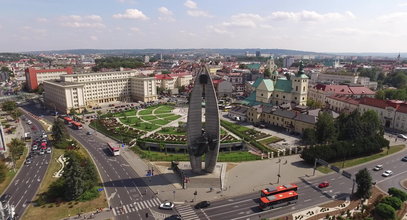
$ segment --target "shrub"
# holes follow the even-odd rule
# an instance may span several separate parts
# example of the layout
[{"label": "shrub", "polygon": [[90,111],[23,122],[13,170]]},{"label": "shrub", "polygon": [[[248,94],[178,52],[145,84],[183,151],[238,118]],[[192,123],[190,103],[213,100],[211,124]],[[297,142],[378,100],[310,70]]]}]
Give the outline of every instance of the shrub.
[{"label": "shrub", "polygon": [[376,207],[375,209],[375,213],[384,219],[395,219],[395,209],[391,206],[387,204],[383,203],[379,203]]},{"label": "shrub", "polygon": [[395,210],[399,210],[401,208],[402,202],[398,197],[390,196],[392,197],[386,197],[382,199],[380,203],[384,203],[389,205],[393,207]]},{"label": "shrub", "polygon": [[93,187],[93,188],[86,191],[78,198],[78,200],[83,202],[84,201],[89,201],[94,199],[100,196],[99,195],[98,187]]},{"label": "shrub", "polygon": [[403,202],[407,200],[407,193],[405,191],[398,189],[394,187],[390,187],[392,188],[389,188],[388,193],[392,196],[397,197]]}]

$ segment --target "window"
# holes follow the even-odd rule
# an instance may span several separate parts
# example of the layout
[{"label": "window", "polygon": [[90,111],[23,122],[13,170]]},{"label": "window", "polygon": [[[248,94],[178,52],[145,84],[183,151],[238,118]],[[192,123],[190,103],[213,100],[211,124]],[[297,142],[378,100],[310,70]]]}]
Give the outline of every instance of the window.
[{"label": "window", "polygon": [[298,86],[296,86],[296,91],[298,91]]}]

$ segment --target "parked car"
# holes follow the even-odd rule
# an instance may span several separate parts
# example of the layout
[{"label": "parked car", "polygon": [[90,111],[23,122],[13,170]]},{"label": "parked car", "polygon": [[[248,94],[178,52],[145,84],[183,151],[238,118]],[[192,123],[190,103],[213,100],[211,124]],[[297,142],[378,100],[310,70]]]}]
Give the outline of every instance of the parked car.
[{"label": "parked car", "polygon": [[165,201],[165,202],[159,205],[160,210],[161,209],[172,210],[174,206],[175,205],[171,202]]},{"label": "parked car", "polygon": [[407,136],[403,134],[398,134],[397,137],[402,138],[406,140],[407,140]]},{"label": "parked car", "polygon": [[200,202],[195,205],[195,209],[199,209],[206,208],[210,206],[210,202],[208,201],[203,201],[201,202]]},{"label": "parked car", "polygon": [[376,165],[373,169],[374,171],[378,171],[383,169],[383,165]]},{"label": "parked car", "polygon": [[328,181],[325,181],[321,183],[317,186],[320,188],[325,188],[329,186],[330,185]]},{"label": "parked car", "polygon": [[382,175],[382,176],[387,177],[391,176],[392,174],[393,176],[393,172],[390,170],[386,170]]},{"label": "parked car", "polygon": [[406,156],[402,158],[402,161],[407,161],[407,156]]}]

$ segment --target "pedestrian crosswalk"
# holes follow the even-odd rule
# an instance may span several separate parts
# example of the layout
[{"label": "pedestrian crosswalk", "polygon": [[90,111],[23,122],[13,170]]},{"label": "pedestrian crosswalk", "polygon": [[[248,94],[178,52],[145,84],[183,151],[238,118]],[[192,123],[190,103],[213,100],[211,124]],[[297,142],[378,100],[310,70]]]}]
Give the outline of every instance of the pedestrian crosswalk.
[{"label": "pedestrian crosswalk", "polygon": [[160,204],[161,203],[159,199],[158,198],[154,198],[154,199],[147,200],[124,205],[112,208],[113,214],[116,216],[125,214],[133,212],[140,210],[147,209],[153,207],[158,207]]},{"label": "pedestrian crosswalk", "polygon": [[196,213],[190,205],[178,205],[180,206],[176,206],[176,208],[178,212],[183,220],[198,220],[200,219],[197,215]]}]

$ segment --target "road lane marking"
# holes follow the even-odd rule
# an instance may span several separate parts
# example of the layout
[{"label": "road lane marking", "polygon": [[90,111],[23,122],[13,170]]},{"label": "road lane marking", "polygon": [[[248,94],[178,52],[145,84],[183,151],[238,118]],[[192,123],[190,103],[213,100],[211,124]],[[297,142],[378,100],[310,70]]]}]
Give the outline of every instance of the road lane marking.
[{"label": "road lane marking", "polygon": [[250,199],[248,199],[239,201],[232,203],[221,205],[213,207],[207,208],[204,210],[210,210],[222,207],[229,206],[236,204],[245,202],[253,200],[252,198]]},{"label": "road lane marking", "polygon": [[304,200],[304,202],[308,202],[312,200],[313,199],[306,199],[308,200]]}]

